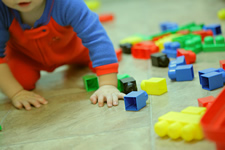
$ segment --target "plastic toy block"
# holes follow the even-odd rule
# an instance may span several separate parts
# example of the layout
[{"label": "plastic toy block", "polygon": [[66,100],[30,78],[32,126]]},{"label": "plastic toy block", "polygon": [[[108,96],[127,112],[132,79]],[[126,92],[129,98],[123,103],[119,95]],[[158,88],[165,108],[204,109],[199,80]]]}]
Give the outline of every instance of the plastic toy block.
[{"label": "plastic toy block", "polygon": [[190,27],[189,29],[191,32],[196,31],[202,30],[202,26],[201,25],[197,25],[197,26]]},{"label": "plastic toy block", "polygon": [[152,36],[148,36],[141,34],[134,34],[133,36],[141,38],[143,41],[151,41],[152,40]]},{"label": "plastic toy block", "polygon": [[150,41],[145,41],[138,43],[132,46],[131,51],[133,57],[139,59],[150,59],[151,54],[159,52],[159,50],[158,46],[156,46],[154,42]]},{"label": "plastic toy block", "polygon": [[118,49],[114,52],[116,52],[116,54],[118,61],[121,61],[122,57],[122,49]]},{"label": "plastic toy block", "polygon": [[185,25],[179,27],[178,30],[182,30],[186,29],[190,30],[188,29],[192,27],[197,25],[196,24],[195,22],[190,22],[192,23],[189,23]]},{"label": "plastic toy block", "polygon": [[162,53],[154,53],[156,54],[152,54],[151,57],[151,61],[153,66],[160,67],[168,67],[168,65],[170,61],[166,54]]},{"label": "plastic toy block", "polygon": [[182,49],[178,49],[177,52],[177,57],[184,56],[185,58],[186,64],[191,64],[195,63],[196,59],[196,54],[194,52]]},{"label": "plastic toy block", "polygon": [[186,65],[186,63],[185,56],[180,56],[178,57],[174,60],[170,61],[169,65],[169,69],[173,69],[174,67],[174,70],[177,66],[182,65]]},{"label": "plastic toy block", "polygon": [[127,74],[121,74],[123,75],[117,74],[117,78],[118,82],[117,87],[120,92],[123,91],[122,87],[122,83],[120,81],[121,79],[128,78],[131,76]]},{"label": "plastic toy block", "polygon": [[151,36],[153,37],[152,41],[156,42],[157,41],[160,39],[161,39],[167,36],[171,35],[171,33],[165,32],[167,33],[162,33],[154,35]]},{"label": "plastic toy block", "polygon": [[188,30],[181,30],[176,33],[178,34],[185,35],[190,33],[190,31]]},{"label": "plastic toy block", "polygon": [[120,41],[120,44],[124,44],[129,43],[133,45],[142,41],[144,40],[139,36],[130,36],[132,37],[128,37]]},{"label": "plastic toy block", "polygon": [[171,80],[182,81],[189,81],[194,79],[194,75],[193,66],[192,64],[188,65],[181,65],[177,66],[174,70],[174,68],[169,70],[168,73],[168,75]]},{"label": "plastic toy block", "polygon": [[173,42],[179,42],[180,43],[180,47],[183,48],[185,47],[185,43],[186,41],[194,38],[195,37],[201,37],[198,35],[191,34],[188,34],[178,37],[172,39]]},{"label": "plastic toy block", "polygon": [[203,47],[203,51],[206,52],[222,51],[225,51],[225,46],[224,37],[222,36],[216,36],[215,39],[215,44],[214,41],[213,37],[209,36],[207,36],[206,38],[205,36]]},{"label": "plastic toy block", "polygon": [[198,98],[198,101],[199,107],[208,107],[206,106],[210,103],[213,103],[215,99],[215,97],[211,96],[206,96],[208,97]]},{"label": "plastic toy block", "polygon": [[225,71],[221,68],[216,69],[214,68],[209,68],[207,69],[206,69],[198,71],[199,75],[199,80],[201,85],[202,83],[202,77],[200,77],[204,74],[206,74],[212,72],[223,72]]},{"label": "plastic toy block", "polygon": [[120,48],[121,48],[123,53],[127,54],[131,54],[131,50],[132,44],[128,43],[124,43],[126,44],[120,44]]},{"label": "plastic toy block", "polygon": [[2,128],[0,124],[0,131],[2,131]]},{"label": "plastic toy block", "polygon": [[223,85],[223,80],[222,73],[216,72],[212,72],[208,73],[201,75],[201,84],[203,89],[209,90],[213,90],[218,88],[223,87],[224,83]]},{"label": "plastic toy block", "polygon": [[169,31],[167,30],[172,31],[179,29],[178,28],[178,24],[177,23],[169,22],[162,22],[161,24],[160,22],[160,27],[161,31]]},{"label": "plastic toy block", "polygon": [[217,150],[224,150],[225,148],[225,116],[225,103],[224,99],[225,95],[225,88],[223,88],[223,89],[209,108],[204,115],[201,120],[201,124],[203,129],[204,134],[206,137],[208,139],[215,142],[217,146]]},{"label": "plastic toy block", "polygon": [[114,19],[114,14],[108,13],[110,14],[99,14],[99,18],[100,22],[107,22],[115,20]]},{"label": "plastic toy block", "polygon": [[202,40],[203,42],[204,40],[204,38],[208,36],[213,36],[213,34],[212,30],[201,30],[199,31],[194,31],[191,33],[198,35],[200,35]]},{"label": "plastic toy block", "polygon": [[136,81],[133,77],[129,77],[129,78],[120,79],[121,85],[121,92],[122,92],[126,94],[127,94],[133,91],[137,91],[137,88]]},{"label": "plastic toy block", "polygon": [[90,92],[88,91],[94,91],[98,89],[99,88],[98,79],[96,75],[85,75],[84,77],[83,75],[83,80],[86,91]]},{"label": "plastic toy block", "polygon": [[185,41],[185,45],[184,49],[193,51],[193,52],[197,54],[202,51],[202,47],[201,38],[200,36],[196,36],[191,39]]},{"label": "plastic toy block", "polygon": [[85,1],[85,2],[89,9],[91,9],[93,11],[99,8],[100,6],[100,2],[95,0],[88,0],[90,1]]},{"label": "plastic toy block", "polygon": [[161,95],[167,92],[167,88],[166,79],[164,78],[151,78],[148,80],[143,80],[141,83],[141,89],[145,91],[150,95]]},{"label": "plastic toy block", "polygon": [[225,9],[221,9],[220,11],[218,11],[217,15],[218,13],[218,18],[222,20],[225,20]]},{"label": "plastic toy block", "polygon": [[222,27],[218,24],[210,24],[212,25],[204,26],[203,29],[206,30],[212,30],[213,34],[214,35],[218,35],[222,33],[221,28]]},{"label": "plastic toy block", "polygon": [[221,60],[219,61],[220,63],[220,67],[224,69],[225,71],[225,60]]},{"label": "plastic toy block", "polygon": [[204,107],[196,107],[190,106],[186,108],[181,111],[183,113],[189,114],[202,115],[206,112],[206,108]]},{"label": "plastic toy block", "polygon": [[133,91],[128,94],[125,97],[124,95],[125,110],[128,111],[138,111],[142,108],[146,106],[146,102],[148,99],[148,95],[145,91],[141,90],[142,91]]},{"label": "plastic toy block", "polygon": [[166,36],[156,41],[155,40],[155,44],[159,47],[160,51],[166,48],[164,48],[164,43],[171,42],[172,42],[172,41],[174,38],[182,36],[181,34],[172,34],[167,36]]},{"label": "plastic toy block", "polygon": [[165,48],[162,52],[166,54],[168,56],[166,57],[172,58],[176,58],[177,54],[177,49],[180,48],[180,43],[178,42],[166,42],[168,43],[164,43],[164,48]]},{"label": "plastic toy block", "polygon": [[203,139],[204,138],[200,124],[200,120],[202,116],[203,115],[189,114],[191,113],[173,112],[168,112],[168,113],[158,118],[158,122],[154,125],[154,129],[157,135],[161,137],[163,137],[167,135],[172,139],[177,139],[180,137],[186,141],[199,140]]}]

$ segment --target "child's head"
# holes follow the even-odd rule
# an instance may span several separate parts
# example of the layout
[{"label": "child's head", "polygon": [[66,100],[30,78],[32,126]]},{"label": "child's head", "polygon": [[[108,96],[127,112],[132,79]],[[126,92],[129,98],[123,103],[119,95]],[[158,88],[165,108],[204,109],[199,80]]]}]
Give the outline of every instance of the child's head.
[{"label": "child's head", "polygon": [[21,12],[29,12],[33,10],[38,9],[40,7],[44,5],[46,0],[2,0],[3,3],[10,8],[17,10]]}]

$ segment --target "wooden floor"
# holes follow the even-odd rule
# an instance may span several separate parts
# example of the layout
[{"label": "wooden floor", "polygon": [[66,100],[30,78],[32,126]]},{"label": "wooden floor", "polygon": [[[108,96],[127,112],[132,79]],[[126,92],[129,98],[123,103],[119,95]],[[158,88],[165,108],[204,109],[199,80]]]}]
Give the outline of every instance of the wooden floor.
[{"label": "wooden floor", "polygon": [[[0,123],[3,129],[0,133],[0,150],[16,150],[20,149],[29,150],[62,150],[68,150],[72,149],[83,150],[171,150],[179,149],[186,150],[211,150],[215,149],[214,144],[206,140],[189,142],[185,142],[181,139],[172,141],[169,137],[161,138],[156,135],[153,129],[158,117],[170,111],[180,111],[188,106],[197,106],[197,98],[208,96],[217,96],[221,89],[211,91],[203,90],[200,85],[197,71],[212,67],[219,68],[219,60],[225,59],[225,52],[202,53],[197,55],[197,61],[194,66],[195,77],[193,81],[185,82],[171,82],[167,74],[169,68],[160,68],[152,67],[150,60],[141,60],[135,59],[130,55],[123,55],[119,70],[120,74],[128,74],[136,79],[139,91],[141,81],[153,77],[162,77],[167,79],[168,92],[160,96],[149,96],[150,103],[138,112],[127,112],[124,108],[124,100],[119,101],[119,106],[110,108],[106,106],[100,108],[96,105],[90,103],[89,98],[92,92],[85,92],[81,78],[83,75],[91,73],[88,69],[63,71],[63,69],[50,74],[43,73],[42,77],[37,86],[36,92],[44,96],[49,102],[49,104],[38,109],[33,108],[31,111],[19,110],[15,109],[4,95],[0,93]],[[177,22],[180,26],[193,21],[197,23],[202,23],[206,24],[217,23],[224,25],[225,21],[220,21],[217,17],[217,11],[225,7],[225,1],[219,0],[152,0],[102,0],[102,4],[97,13],[113,12],[116,17],[114,22],[103,24],[113,42],[116,49],[120,40],[131,35],[138,33],[150,35],[160,32],[159,27],[159,23],[165,21]]]}]

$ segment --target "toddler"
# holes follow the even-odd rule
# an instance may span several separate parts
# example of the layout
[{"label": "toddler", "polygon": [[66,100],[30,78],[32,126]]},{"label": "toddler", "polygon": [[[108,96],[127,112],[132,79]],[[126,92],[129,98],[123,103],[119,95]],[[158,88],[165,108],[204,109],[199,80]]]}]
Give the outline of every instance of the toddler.
[{"label": "toddler", "polygon": [[51,72],[58,67],[66,64],[85,65],[91,64],[99,78],[99,89],[89,98],[94,105],[98,102],[98,106],[102,107],[106,101],[109,107],[118,105],[118,99],[123,97],[125,94],[119,92],[117,88],[117,81],[118,63],[112,43],[106,33],[99,20],[98,15],[89,10],[83,0],[0,0],[0,89],[12,100],[12,104],[17,108],[20,109],[24,107],[26,110],[30,110],[32,105],[37,108],[44,104],[48,103],[43,97],[31,91],[35,88],[36,83],[39,79],[41,70]]}]

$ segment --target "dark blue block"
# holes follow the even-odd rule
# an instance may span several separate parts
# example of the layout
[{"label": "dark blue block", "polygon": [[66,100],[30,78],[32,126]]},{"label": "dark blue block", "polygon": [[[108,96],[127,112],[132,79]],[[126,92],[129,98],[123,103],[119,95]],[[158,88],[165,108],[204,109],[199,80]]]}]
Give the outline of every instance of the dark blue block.
[{"label": "dark blue block", "polygon": [[221,68],[215,69],[217,68],[210,68],[206,69],[203,70],[199,71],[198,70],[199,76],[199,80],[201,85],[202,83],[202,79],[201,75],[212,72],[223,72],[225,71]]},{"label": "dark blue block", "polygon": [[193,66],[192,64],[188,65],[181,65],[176,67],[176,81],[189,81],[194,79],[194,75]]},{"label": "dark blue block", "polygon": [[218,88],[223,87],[223,80],[222,73],[218,72],[212,72],[208,73],[201,75],[202,79],[202,88],[208,90],[213,90]]},{"label": "dark blue block", "polygon": [[214,35],[218,35],[222,33],[221,28],[222,27],[218,24],[210,24],[212,25],[204,26],[203,29],[206,30],[212,30],[213,34]]},{"label": "dark blue block", "polygon": [[133,91],[128,94],[125,97],[124,95],[124,99],[125,107],[126,111],[137,111],[146,106],[146,102],[148,98],[148,94],[145,91],[141,90],[139,91]]}]

